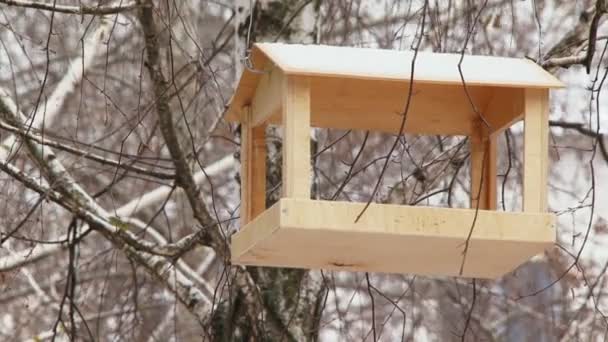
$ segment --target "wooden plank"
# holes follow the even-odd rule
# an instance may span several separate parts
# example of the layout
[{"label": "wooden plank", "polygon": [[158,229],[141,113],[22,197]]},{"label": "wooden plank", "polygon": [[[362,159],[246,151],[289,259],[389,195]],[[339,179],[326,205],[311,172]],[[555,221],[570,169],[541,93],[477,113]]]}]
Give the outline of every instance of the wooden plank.
[{"label": "wooden plank", "polygon": [[[323,78],[354,79],[373,81],[397,81],[409,83],[411,74],[410,70],[413,53],[405,51],[386,50],[310,45],[296,45],[259,43],[254,45],[251,54],[251,59],[256,69],[266,71],[278,69],[285,74],[307,76],[319,76]],[[485,56],[467,56],[463,60],[462,69],[467,86],[497,87],[502,89],[517,88],[559,88],[565,86],[560,81],[537,65],[525,59],[506,58]],[[461,86],[462,82],[458,68],[461,54],[444,54],[420,52],[416,62],[414,76],[415,84],[427,84]],[[227,121],[238,121],[238,112],[244,106],[252,104],[254,95],[259,93],[258,84],[267,75],[245,69],[226,113]],[[273,90],[260,92],[270,99],[278,93]],[[272,115],[273,110],[261,110],[262,115]],[[502,108],[501,103],[496,106]]]},{"label": "wooden plank", "polygon": [[549,111],[549,97],[548,90],[530,89],[526,89],[525,94],[524,136],[523,207],[523,212],[546,212],[548,199],[547,193],[548,155],[549,133],[548,119]]},{"label": "wooden plank", "polygon": [[[258,43],[253,46],[253,54],[261,53],[271,60],[287,74],[294,75],[317,76],[379,80],[392,80],[409,81],[411,77],[411,63],[414,55],[412,51],[407,51],[316,45]],[[529,88],[560,88],[564,86],[562,82],[535,63],[523,58],[513,58],[466,55],[462,62],[462,73],[467,84],[472,85]],[[461,59],[461,54],[419,52],[414,68],[414,78],[417,83],[426,83],[460,85],[462,82],[458,66]]]},{"label": "wooden plank", "polygon": [[249,121],[250,121],[251,113],[250,107],[245,107],[241,112],[241,136],[240,155],[241,167],[240,171],[241,189],[240,221],[242,227],[250,221],[250,200],[252,191],[251,188],[251,166],[250,168],[252,152],[252,128]]},{"label": "wooden plank", "polygon": [[487,204],[486,209],[491,210],[496,210],[497,208],[498,195],[497,194],[497,175],[498,153],[498,134],[490,134],[487,139],[485,143],[485,148],[488,154],[488,163],[486,168],[487,186],[486,197],[487,195]]},{"label": "wooden plank", "polygon": [[251,169],[250,174],[251,183],[250,204],[249,206],[250,210],[249,216],[250,220],[253,219],[266,209],[266,147],[265,130],[266,126],[262,124],[262,125],[254,127],[252,130],[252,156],[250,164]]},{"label": "wooden plank", "polygon": [[254,96],[251,102],[251,106],[253,111],[252,122],[254,126],[260,125],[269,120],[272,115],[279,115],[281,106],[281,97],[276,95],[281,94],[281,89],[283,85],[283,75],[280,69],[276,68],[272,68],[269,72],[265,73],[260,79]]},{"label": "wooden plank", "polygon": [[[405,82],[311,77],[311,125],[315,127],[380,131],[390,133],[398,133],[403,118],[402,114],[405,108],[410,84]],[[404,132],[420,134],[471,135],[477,115],[471,105],[462,86],[429,85],[415,84]],[[478,110],[485,108],[492,90],[480,87],[468,87],[469,94]],[[275,114],[269,122],[273,124],[280,124],[282,118]]]},{"label": "wooden plank", "polygon": [[524,89],[510,88],[494,88],[492,91],[491,98],[486,106],[482,111],[485,118],[490,125],[490,129],[491,133],[499,133],[509,127],[513,124],[523,119],[524,107]]},{"label": "wooden plank", "polygon": [[[311,79],[312,89],[312,125],[316,127],[369,130],[374,130],[397,134],[401,124],[410,86],[409,82],[379,81],[315,77]],[[452,86],[415,84],[413,90],[405,128],[405,132],[421,134],[467,135],[471,132],[476,114],[468,99],[464,89],[461,85]],[[468,89],[472,100],[479,109],[485,107],[490,90],[480,87],[469,87]]]},{"label": "wooden plank", "polygon": [[267,56],[262,53],[251,53],[249,62],[253,69],[245,68],[240,78],[235,92],[229,102],[229,106],[224,114],[225,119],[230,122],[238,122],[241,118],[241,112],[243,108],[250,105],[255,94],[260,80],[264,74],[259,72],[268,71],[272,69],[272,65]]},{"label": "wooden plank", "polygon": [[[284,198],[232,237],[232,262],[238,264],[284,267],[396,273],[412,273],[428,275],[455,276],[459,274],[464,244],[475,215],[475,210],[372,204],[357,223],[355,219],[365,204],[359,203],[320,201]],[[494,278],[510,271],[534,255],[541,253],[555,242],[555,215],[544,213],[517,213],[480,210],[472,235],[463,275],[467,277]]]},{"label": "wooden plank", "polygon": [[248,94],[242,94],[234,98],[229,107],[227,121],[238,121],[233,112],[236,111],[237,101],[245,107],[251,107],[253,115],[251,119],[252,125],[257,126],[263,124],[273,116],[280,116],[281,98],[276,94],[280,94],[283,83],[283,74],[281,70],[275,67],[270,67],[266,72],[256,78],[257,82],[252,92],[250,84],[247,89],[243,88],[241,91]]},{"label": "wooden plank", "polygon": [[282,173],[282,197],[297,198],[301,198],[306,199],[310,198],[310,80],[306,77],[297,77],[289,76],[284,78],[284,83],[282,97],[283,146],[282,155],[283,164]]},{"label": "wooden plank", "polygon": [[250,254],[256,255],[260,250],[256,247],[274,233],[279,228],[280,218],[280,202],[274,203],[274,205],[267,209],[246,225],[243,225],[238,233],[232,236],[231,243],[232,262],[237,263],[241,255]]},{"label": "wooden plank", "polygon": [[480,209],[495,210],[497,203],[496,185],[497,169],[497,151],[496,153],[497,144],[496,135],[489,135],[483,124],[478,124],[478,128],[475,132],[469,139],[471,156],[471,171],[471,208],[478,208],[478,204]]},{"label": "wooden plank", "polygon": [[487,165],[484,160],[486,151],[484,140],[482,134],[475,132],[469,137],[470,155],[470,176],[471,180],[470,191],[470,207],[473,208],[486,209],[487,201],[487,178],[485,174],[484,169]]},{"label": "wooden plank", "polygon": [[241,225],[243,226],[265,210],[266,174],[266,169],[265,165],[266,159],[265,130],[264,125],[254,127],[251,122],[251,118],[253,114],[251,107],[247,107],[242,111],[241,128],[241,204],[240,213]]}]

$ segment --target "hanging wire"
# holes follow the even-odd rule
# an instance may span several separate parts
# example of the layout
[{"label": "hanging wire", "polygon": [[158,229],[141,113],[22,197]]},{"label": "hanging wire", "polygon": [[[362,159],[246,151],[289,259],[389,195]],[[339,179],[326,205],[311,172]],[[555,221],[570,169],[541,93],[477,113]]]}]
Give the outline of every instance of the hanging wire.
[{"label": "hanging wire", "polygon": [[249,22],[247,34],[246,39],[246,47],[245,52],[247,57],[249,53],[250,41],[250,37],[252,29],[253,17],[255,6],[257,4],[257,0],[250,0],[249,2],[250,8],[249,6],[250,11],[249,18]]},{"label": "hanging wire", "polygon": [[244,65],[247,70],[253,73],[260,74],[265,74],[270,72],[272,70],[266,70],[256,69],[253,65],[250,58],[249,59],[249,54],[242,59]]},{"label": "hanging wire", "polygon": [[244,55],[241,60],[245,68],[252,73],[261,74],[269,73],[271,70],[264,70],[256,69],[251,60],[250,55],[250,41],[252,29],[253,22],[253,18],[255,6],[257,4],[257,0],[250,0],[249,2],[250,8],[249,21],[247,33],[246,38],[246,47],[244,51]]}]

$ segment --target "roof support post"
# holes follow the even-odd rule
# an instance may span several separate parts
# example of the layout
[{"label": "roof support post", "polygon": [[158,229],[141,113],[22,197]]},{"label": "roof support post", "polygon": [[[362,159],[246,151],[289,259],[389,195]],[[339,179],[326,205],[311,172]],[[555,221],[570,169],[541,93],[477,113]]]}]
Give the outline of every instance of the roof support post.
[{"label": "roof support post", "polygon": [[310,199],[310,120],[311,116],[310,85],[309,77],[285,76],[282,95],[283,152],[282,157],[283,164],[282,171],[282,197],[305,199]]},{"label": "roof support post", "polygon": [[549,131],[548,122],[548,113],[549,89],[526,89],[524,99],[525,104],[524,109],[524,138],[523,207],[523,212],[546,212],[548,199],[547,194],[548,152],[548,135]]},{"label": "roof support post", "polygon": [[242,227],[265,210],[266,172],[266,166],[265,125],[254,126],[252,119],[253,116],[252,107],[246,106],[241,113],[241,199],[240,218]]},{"label": "roof support post", "polygon": [[496,191],[497,161],[497,140],[496,135],[490,134],[488,129],[482,123],[478,123],[473,133],[469,138],[470,144],[471,171],[471,208],[476,208],[488,210],[495,210],[497,199]]}]

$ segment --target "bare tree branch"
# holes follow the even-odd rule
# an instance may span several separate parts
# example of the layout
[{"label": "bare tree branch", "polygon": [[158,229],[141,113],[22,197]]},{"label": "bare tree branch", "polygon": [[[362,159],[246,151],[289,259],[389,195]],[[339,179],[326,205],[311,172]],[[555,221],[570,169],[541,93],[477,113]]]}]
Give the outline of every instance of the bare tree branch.
[{"label": "bare tree branch", "polygon": [[[176,182],[184,191],[192,209],[194,216],[202,227],[198,234],[188,237],[179,245],[187,251],[199,241],[203,241],[214,249],[218,256],[226,260],[229,258],[226,238],[220,231],[219,226],[208,212],[200,196],[200,189],[195,182],[194,177],[186,158],[186,154],[180,144],[177,130],[174,124],[175,120],[166,94],[170,86],[163,74],[160,63],[160,54],[159,31],[155,22],[153,9],[149,7],[141,8],[138,17],[144,32],[147,59],[145,65],[152,81],[156,102],[156,109],[162,134],[172,157],[176,168]],[[236,281],[239,290],[243,295],[247,308],[246,312],[254,326],[254,331],[257,337],[261,339],[262,333],[257,325],[259,321],[260,313],[265,313],[266,309],[259,299],[259,291],[254,281],[244,267],[236,267]]]},{"label": "bare tree branch", "polygon": [[[150,274],[158,279],[169,288],[201,324],[206,324],[210,310],[210,294],[205,294],[184,275],[174,268],[171,261],[163,257],[138,250],[137,246],[147,249],[146,245],[128,231],[120,219],[115,218],[98,205],[95,201],[81,186],[77,184],[50,149],[31,140],[25,139],[26,144],[31,155],[41,168],[47,180],[53,188],[42,185],[10,164],[0,163],[0,169],[21,182],[24,186],[47,197],[79,217],[100,233],[120,249],[124,251],[129,258],[144,267]],[[24,120],[24,114],[17,112],[17,106],[12,103],[6,103],[10,98],[4,94],[0,94],[0,113],[13,125],[20,127]]]},{"label": "bare tree branch", "polygon": [[585,127],[585,124],[573,122],[561,121],[550,120],[549,122],[550,126],[556,127],[560,127],[566,129],[571,129],[576,131],[586,136],[596,139],[600,148],[600,151],[604,159],[608,162],[608,149],[606,145],[605,139],[605,135],[603,133],[599,133],[595,131]]},{"label": "bare tree branch", "polygon": [[12,6],[56,12],[60,13],[86,15],[103,15],[116,14],[132,10],[147,5],[141,4],[137,1],[116,1],[110,5],[89,6],[83,5],[77,6],[63,5],[51,3],[47,3],[40,1],[16,0],[0,0],[0,4],[4,4],[10,6]]},{"label": "bare tree branch", "polygon": [[132,165],[137,161],[127,162],[123,162],[95,154],[89,151],[85,151],[67,144],[52,140],[47,137],[42,137],[33,133],[29,130],[20,129],[4,122],[0,121],[0,128],[31,140],[43,145],[55,148],[102,164],[120,168],[137,173],[154,177],[160,179],[170,180],[174,179],[175,175],[171,173],[161,172],[153,170],[149,170],[135,165]]},{"label": "bare tree branch", "polygon": [[[558,67],[567,68],[573,65],[580,64],[585,65],[588,74],[590,72],[596,46],[598,27],[603,20],[607,10],[605,0],[597,0],[594,6],[586,10],[581,14],[577,23],[561,40],[550,49],[544,57],[541,65],[549,71],[553,71]],[[587,52],[583,54],[581,52],[586,48]]]}]

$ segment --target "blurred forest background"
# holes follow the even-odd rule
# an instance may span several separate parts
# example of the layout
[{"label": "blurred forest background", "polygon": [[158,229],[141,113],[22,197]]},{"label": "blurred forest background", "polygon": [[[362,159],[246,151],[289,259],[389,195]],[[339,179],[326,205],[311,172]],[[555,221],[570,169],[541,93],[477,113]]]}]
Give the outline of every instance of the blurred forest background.
[{"label": "blurred forest background", "polygon": [[[607,3],[603,0],[371,0],[257,0],[0,0],[0,341],[86,340],[105,341],[345,341],[370,340],[395,341],[604,341],[608,335],[606,270],[608,266],[608,161],[604,85],[608,69]],[[246,62],[250,45],[260,41],[353,46],[428,51],[530,58],[567,84],[567,88],[552,92],[550,121],[550,210],[558,215],[559,234],[556,246],[497,281],[360,273],[312,271],[230,266],[228,248],[229,236],[239,230],[239,127],[224,120],[223,114]],[[469,204],[468,146],[465,137],[405,136],[390,157],[390,163],[374,202],[465,207]],[[313,133],[313,197],[367,202],[395,136],[370,132],[315,129]],[[499,138],[499,210],[516,211],[521,209],[522,123],[515,125]],[[280,195],[281,130],[270,126],[267,132],[269,205]]]}]

